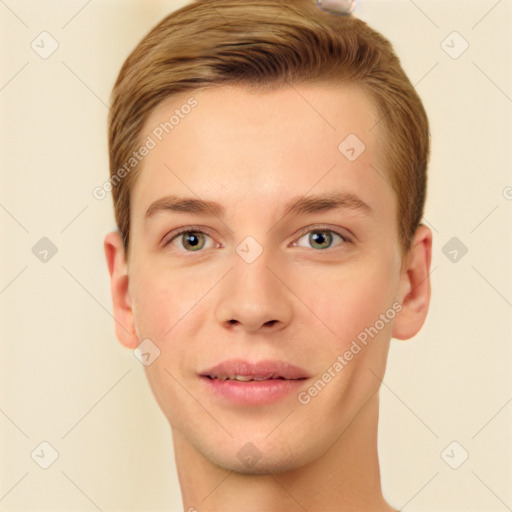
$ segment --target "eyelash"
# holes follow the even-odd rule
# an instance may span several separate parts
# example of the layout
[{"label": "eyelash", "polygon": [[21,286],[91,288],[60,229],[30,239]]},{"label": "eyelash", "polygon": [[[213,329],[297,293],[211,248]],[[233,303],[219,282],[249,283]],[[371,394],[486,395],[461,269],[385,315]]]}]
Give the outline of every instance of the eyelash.
[{"label": "eyelash", "polygon": [[[307,234],[313,232],[324,232],[331,233],[337,235],[342,239],[342,243],[339,245],[343,245],[346,243],[352,243],[352,240],[345,235],[335,230],[320,225],[317,225],[308,227],[301,231],[294,243]],[[187,233],[197,233],[202,234],[208,236],[212,238],[210,234],[202,230],[201,228],[192,226],[188,226],[179,229],[170,239],[163,244],[163,247],[167,247],[169,245],[181,235]],[[326,249],[318,249],[317,252],[324,252],[330,249],[334,249],[339,246],[333,247],[335,248],[330,247]],[[200,250],[198,251],[182,251],[191,253],[196,252],[204,252]]]}]

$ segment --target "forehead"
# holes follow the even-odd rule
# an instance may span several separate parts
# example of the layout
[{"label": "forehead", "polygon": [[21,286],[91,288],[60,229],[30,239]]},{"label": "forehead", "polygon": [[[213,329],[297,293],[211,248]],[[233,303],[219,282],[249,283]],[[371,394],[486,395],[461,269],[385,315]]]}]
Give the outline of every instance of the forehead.
[{"label": "forehead", "polygon": [[281,207],[293,196],[342,190],[364,197],[366,202],[374,202],[377,210],[394,201],[391,187],[387,185],[379,141],[378,115],[366,95],[358,89],[339,85],[316,84],[289,86],[272,91],[250,88],[220,86],[183,93],[161,103],[149,116],[141,135],[143,141],[150,137],[155,144],[142,161],[136,183],[131,195],[132,223],[140,222],[150,204],[167,193],[218,201],[229,209],[230,205],[240,210],[247,208]]}]

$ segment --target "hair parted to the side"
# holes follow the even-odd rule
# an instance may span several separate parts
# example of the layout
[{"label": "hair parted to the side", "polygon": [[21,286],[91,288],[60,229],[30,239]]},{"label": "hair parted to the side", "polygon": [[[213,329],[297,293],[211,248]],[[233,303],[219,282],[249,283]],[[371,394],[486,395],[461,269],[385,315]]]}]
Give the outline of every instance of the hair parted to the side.
[{"label": "hair parted to the side", "polygon": [[[353,85],[365,92],[376,109],[383,153],[386,164],[385,173],[397,196],[399,236],[403,255],[407,251],[422,217],[425,202],[430,141],[428,121],[422,102],[404,71],[389,41],[362,21],[352,16],[338,16],[326,13],[317,8],[312,0],[198,0],[168,15],[144,37],[123,64],[112,92],[108,134],[111,180],[141,144],[146,134],[142,133],[146,120],[159,103],[185,91],[225,84],[273,89],[301,83],[336,83]],[[112,187],[116,222],[127,254],[129,249],[131,191],[143,166],[143,161]]]}]

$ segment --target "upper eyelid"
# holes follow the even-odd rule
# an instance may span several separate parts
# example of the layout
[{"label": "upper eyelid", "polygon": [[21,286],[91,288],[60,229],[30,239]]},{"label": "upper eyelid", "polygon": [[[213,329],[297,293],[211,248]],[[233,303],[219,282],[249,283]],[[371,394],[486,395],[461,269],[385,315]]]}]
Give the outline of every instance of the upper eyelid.
[{"label": "upper eyelid", "polygon": [[191,232],[196,233],[202,233],[207,235],[213,238],[213,237],[208,231],[203,228],[191,226],[185,226],[182,228],[177,228],[177,232],[171,236],[166,240],[169,234],[168,232],[162,239],[162,243],[164,246],[167,245],[175,239],[183,234]]},{"label": "upper eyelid", "polygon": [[339,235],[344,239],[349,240],[350,242],[351,238],[340,231],[345,231],[340,228],[331,228],[325,225],[317,224],[319,225],[315,225],[307,227],[302,230],[300,230],[298,235],[295,235],[300,238],[306,234],[312,231],[325,231],[332,232]]}]

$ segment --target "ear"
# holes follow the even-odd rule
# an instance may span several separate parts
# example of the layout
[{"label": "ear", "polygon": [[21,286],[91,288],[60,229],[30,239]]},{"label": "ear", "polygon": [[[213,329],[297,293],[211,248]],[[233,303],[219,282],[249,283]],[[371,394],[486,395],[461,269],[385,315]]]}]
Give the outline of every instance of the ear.
[{"label": "ear", "polygon": [[399,290],[399,301],[403,308],[395,318],[392,331],[392,337],[398,339],[405,340],[415,336],[424,323],[429,309],[431,291],[430,280],[430,273],[432,246],[432,232],[426,225],[420,225],[416,231],[413,241],[402,266]]},{"label": "ear", "polygon": [[104,241],[105,254],[110,275],[110,283],[116,335],[121,344],[128,348],[135,349],[138,345],[138,339],[134,325],[132,307],[128,286],[129,281],[128,274],[128,268],[121,236],[118,232],[111,232],[106,235]]}]

